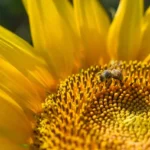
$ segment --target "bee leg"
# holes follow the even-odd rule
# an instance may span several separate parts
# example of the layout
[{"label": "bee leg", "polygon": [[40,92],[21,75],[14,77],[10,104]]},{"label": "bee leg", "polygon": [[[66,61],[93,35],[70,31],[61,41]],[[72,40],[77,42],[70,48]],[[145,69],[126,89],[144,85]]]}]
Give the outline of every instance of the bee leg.
[{"label": "bee leg", "polygon": [[108,89],[109,88],[112,82],[112,81],[113,80],[109,79],[105,81],[105,85]]},{"label": "bee leg", "polygon": [[121,81],[123,80],[119,80],[120,86],[123,86],[125,84]]}]

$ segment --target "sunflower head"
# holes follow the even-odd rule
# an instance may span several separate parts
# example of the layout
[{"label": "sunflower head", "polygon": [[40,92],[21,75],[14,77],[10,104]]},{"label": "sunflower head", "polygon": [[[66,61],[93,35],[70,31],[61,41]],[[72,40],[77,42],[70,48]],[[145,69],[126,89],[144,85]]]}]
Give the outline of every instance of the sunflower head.
[{"label": "sunflower head", "polygon": [[110,77],[103,81],[99,80],[97,76],[99,72],[103,72],[113,67],[113,65],[98,66],[92,67],[86,70],[82,70],[79,74],[72,75],[65,80],[61,82],[56,93],[48,95],[45,101],[42,105],[43,110],[41,114],[37,116],[37,124],[34,130],[34,138],[33,147],[38,149],[110,149],[136,149],[138,148],[145,149],[149,146],[150,128],[150,123],[148,119],[150,115],[150,75],[149,71],[150,67],[149,63],[146,63],[134,61],[127,62],[122,62],[119,67],[122,71],[123,79],[121,80],[117,78]]}]

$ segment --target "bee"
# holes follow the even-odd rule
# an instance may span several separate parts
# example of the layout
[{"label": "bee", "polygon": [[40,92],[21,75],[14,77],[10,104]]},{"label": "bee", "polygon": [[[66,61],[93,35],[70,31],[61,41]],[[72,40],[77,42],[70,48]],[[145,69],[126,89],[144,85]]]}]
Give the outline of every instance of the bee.
[{"label": "bee", "polygon": [[114,64],[109,68],[107,69],[102,72],[98,72],[97,74],[99,79],[100,79],[101,82],[103,82],[112,78],[115,79],[120,80],[118,81],[122,81],[123,80],[123,76],[122,71],[119,67],[121,65],[119,64],[120,65]]},{"label": "bee", "polygon": [[122,70],[120,69],[114,69],[110,72],[112,73],[112,78],[116,79],[120,81],[124,80],[123,79],[123,77]]}]

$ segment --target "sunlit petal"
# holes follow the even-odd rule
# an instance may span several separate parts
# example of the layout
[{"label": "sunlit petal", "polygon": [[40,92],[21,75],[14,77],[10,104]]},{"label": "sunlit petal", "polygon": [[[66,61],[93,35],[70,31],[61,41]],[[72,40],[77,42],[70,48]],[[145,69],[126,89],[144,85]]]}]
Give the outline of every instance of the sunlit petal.
[{"label": "sunlit petal", "polygon": [[31,125],[29,121],[25,115],[23,109],[10,97],[4,92],[1,89],[0,92],[0,104],[1,108],[0,115],[0,137],[5,137],[10,139],[15,142],[19,143],[23,143],[27,142],[27,141],[31,135],[32,131]]},{"label": "sunlit petal", "polygon": [[33,49],[29,44],[19,37],[1,26],[0,27],[0,45],[1,55],[6,59],[13,65],[22,72],[27,73],[27,71],[34,68],[36,64],[37,65],[43,65],[43,68],[45,64],[43,60],[41,59],[40,59],[32,53],[33,51]]},{"label": "sunlit petal", "polygon": [[106,39],[109,26],[109,20],[107,15],[103,8],[99,3],[97,0],[74,0],[74,9],[76,18],[76,22],[78,29],[78,31],[83,41],[83,43],[85,50],[84,54],[87,66],[97,63],[101,58],[101,62],[105,62],[109,59],[108,55],[106,51]]},{"label": "sunlit petal", "polygon": [[36,88],[25,76],[14,67],[10,64],[1,58],[0,59],[0,89],[2,89],[6,92],[12,97],[13,97],[16,102],[22,107],[27,115],[31,115],[33,112],[35,113],[40,111],[41,109],[41,104],[40,104],[42,100],[41,99],[39,95],[39,93],[37,93]]},{"label": "sunlit petal", "polygon": [[109,31],[108,40],[108,47],[109,55],[110,55],[112,59],[118,59],[127,60],[136,59],[137,56],[139,51],[139,48],[141,40],[141,26],[143,11],[143,0],[121,0],[120,3],[119,7],[116,14]]},{"label": "sunlit petal", "polygon": [[[52,68],[51,70],[48,65],[41,56],[41,58],[37,57],[33,52],[33,47],[32,47],[26,42],[22,39],[16,35],[14,34],[2,27],[0,27],[0,45],[1,55],[20,71],[29,78],[29,74],[31,74],[32,72],[32,80],[34,75],[35,79],[31,81],[33,81],[35,80],[37,84],[40,83],[39,87],[41,84],[40,78],[39,77],[38,81],[36,76],[37,72],[41,77],[43,75],[45,71],[43,70],[47,70],[47,74],[46,72],[47,77],[50,81],[45,84],[43,82],[42,87],[43,88],[44,86],[43,92],[39,94],[42,94],[45,90],[45,88],[50,88],[54,81],[52,80],[56,80],[56,78],[52,78],[50,72],[52,72]],[[40,72],[35,68],[40,68],[41,71]],[[37,86],[36,84],[36,90],[38,87]],[[35,72],[36,72],[36,74],[34,74]],[[41,73],[42,71],[42,74],[40,74]]]},{"label": "sunlit petal", "polygon": [[143,60],[149,53],[150,55],[150,6],[147,10],[143,19],[142,30],[142,40],[140,49],[138,57],[139,60]]}]

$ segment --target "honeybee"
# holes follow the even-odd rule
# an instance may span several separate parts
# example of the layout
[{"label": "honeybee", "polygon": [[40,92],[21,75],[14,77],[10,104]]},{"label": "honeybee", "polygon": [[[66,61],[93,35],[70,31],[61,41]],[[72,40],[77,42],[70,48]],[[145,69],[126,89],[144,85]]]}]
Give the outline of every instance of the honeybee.
[{"label": "honeybee", "polygon": [[121,63],[117,64],[112,64],[110,68],[107,69],[102,72],[98,72],[97,74],[101,82],[103,82],[112,78],[116,79],[120,81],[122,81],[123,77],[122,70],[119,68],[120,64]]}]

